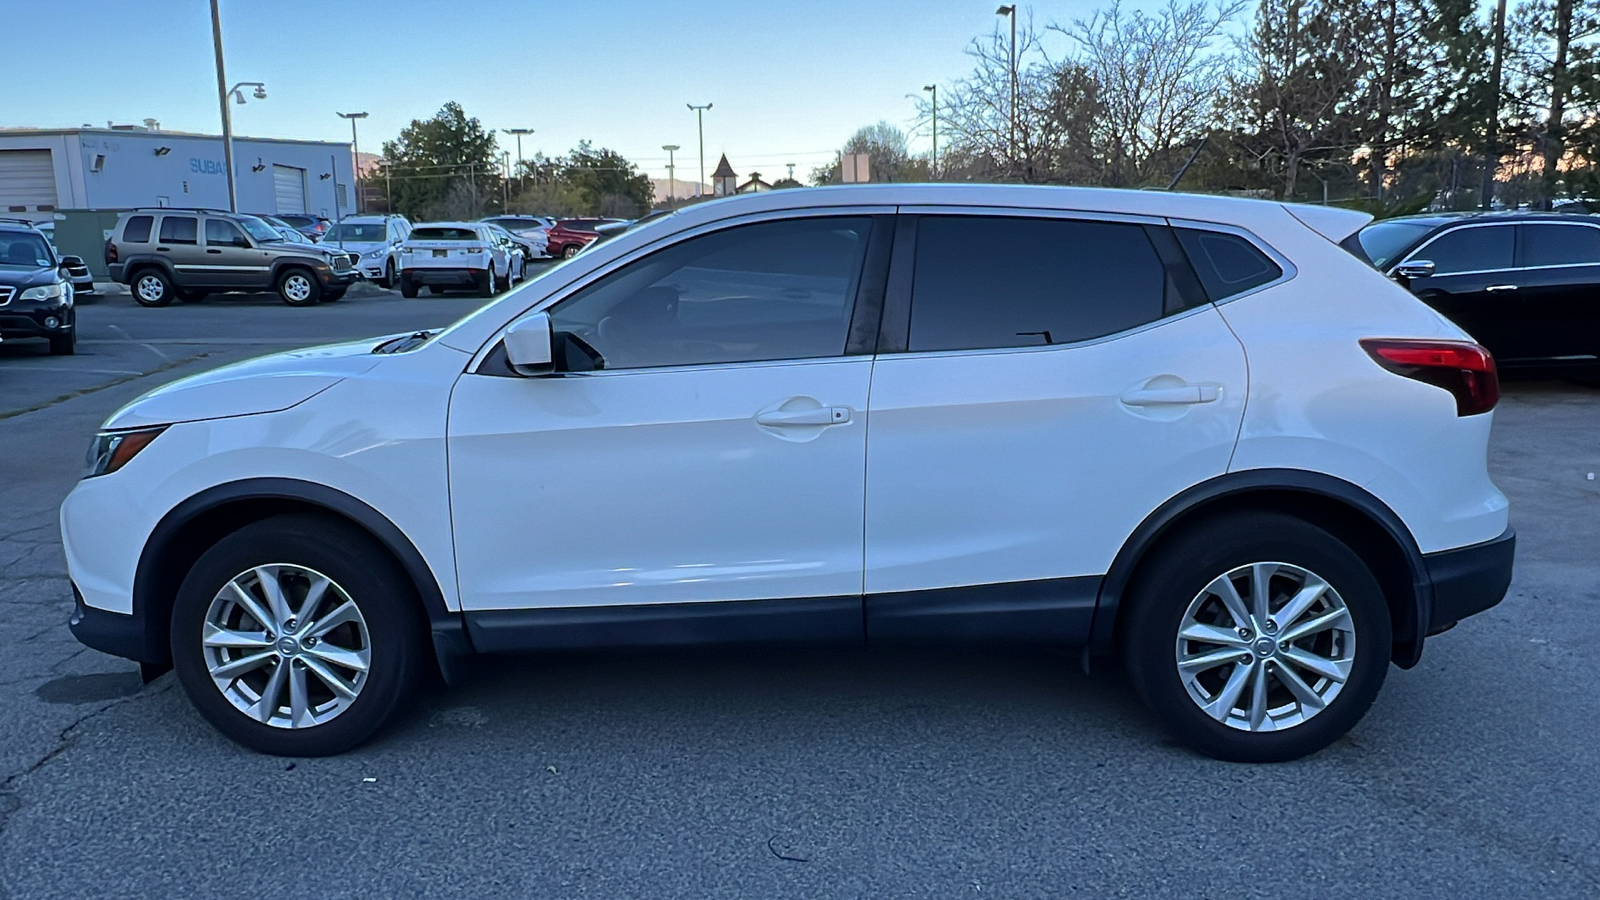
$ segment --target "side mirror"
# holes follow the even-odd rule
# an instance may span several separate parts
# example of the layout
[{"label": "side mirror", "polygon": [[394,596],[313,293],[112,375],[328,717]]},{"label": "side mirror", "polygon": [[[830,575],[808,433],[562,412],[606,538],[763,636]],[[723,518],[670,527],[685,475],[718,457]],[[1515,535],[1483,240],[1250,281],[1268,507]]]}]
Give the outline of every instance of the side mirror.
[{"label": "side mirror", "polygon": [[1435,266],[1434,262],[1427,260],[1410,260],[1396,267],[1393,274],[1398,278],[1408,281],[1413,279],[1430,277],[1434,274]]},{"label": "side mirror", "polygon": [[552,373],[555,369],[552,348],[552,327],[548,314],[540,312],[529,316],[513,324],[504,335],[503,341],[509,366],[517,374],[526,377],[532,377]]}]

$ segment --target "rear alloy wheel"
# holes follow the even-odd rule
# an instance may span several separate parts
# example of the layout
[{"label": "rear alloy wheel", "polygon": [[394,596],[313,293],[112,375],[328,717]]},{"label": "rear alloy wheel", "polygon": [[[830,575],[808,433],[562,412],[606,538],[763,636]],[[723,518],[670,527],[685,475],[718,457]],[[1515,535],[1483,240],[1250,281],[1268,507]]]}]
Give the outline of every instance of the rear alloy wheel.
[{"label": "rear alloy wheel", "polygon": [[179,680],[196,708],[225,735],[254,750],[279,755],[314,756],[341,752],[364,741],[390,718],[413,684],[425,652],[420,614],[409,582],[379,545],[356,529],[315,516],[283,515],[249,525],[229,536],[204,553],[184,581],[173,609],[172,653]]},{"label": "rear alloy wheel", "polygon": [[480,274],[477,280],[478,284],[478,292],[481,297],[492,297],[496,291],[496,284],[497,280],[491,263],[490,268]]},{"label": "rear alloy wheel", "polygon": [[162,307],[171,304],[175,292],[169,279],[159,269],[146,269],[135,276],[131,286],[134,299],[141,305],[147,307]]},{"label": "rear alloy wheel", "polygon": [[399,278],[399,290],[403,298],[415,298],[418,293],[418,287],[412,279],[402,274]]},{"label": "rear alloy wheel", "polygon": [[1290,760],[1320,750],[1347,732],[1368,710],[1384,680],[1391,650],[1391,625],[1382,590],[1362,559],[1332,535],[1300,519],[1273,513],[1250,513],[1214,519],[1163,544],[1130,593],[1122,637],[1131,680],[1165,727],[1183,744],[1218,759],[1257,762]]},{"label": "rear alloy wheel", "polygon": [[578,252],[582,249],[580,245],[566,245],[561,252],[561,257],[564,259],[569,259],[577,255]]},{"label": "rear alloy wheel", "polygon": [[321,287],[307,270],[296,268],[287,270],[279,279],[278,292],[282,300],[289,305],[301,307],[315,305],[320,301]]}]

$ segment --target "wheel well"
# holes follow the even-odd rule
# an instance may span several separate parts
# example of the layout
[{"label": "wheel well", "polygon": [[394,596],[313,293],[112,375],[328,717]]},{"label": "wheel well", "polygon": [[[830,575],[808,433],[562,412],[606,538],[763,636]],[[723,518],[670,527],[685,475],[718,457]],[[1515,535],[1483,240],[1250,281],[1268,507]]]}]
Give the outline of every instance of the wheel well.
[{"label": "wheel well", "polygon": [[[311,514],[342,522],[371,536],[389,555],[401,572],[412,574],[383,539],[354,518],[313,502],[283,497],[251,497],[226,502],[206,509],[183,521],[153,542],[140,559],[133,598],[136,610],[142,613],[146,632],[146,646],[159,652],[162,664],[170,665],[169,633],[173,604],[184,579],[202,555],[225,537],[250,524],[284,513]],[[433,617],[418,589],[417,599],[431,621]]]},{"label": "wheel well", "polygon": [[1117,610],[1109,640],[1119,640],[1123,617],[1120,595],[1130,576],[1144,559],[1181,533],[1204,526],[1206,521],[1222,514],[1244,511],[1270,511],[1292,516],[1332,533],[1367,563],[1383,591],[1390,613],[1394,643],[1391,658],[1405,668],[1415,663],[1422,635],[1419,628],[1418,597],[1420,587],[1409,554],[1393,533],[1369,513],[1341,499],[1313,491],[1288,488],[1262,488],[1228,493],[1189,507],[1161,524],[1158,531],[1130,561],[1119,558],[1113,568],[1124,573],[1119,582],[1107,577],[1115,595],[1109,598]]}]

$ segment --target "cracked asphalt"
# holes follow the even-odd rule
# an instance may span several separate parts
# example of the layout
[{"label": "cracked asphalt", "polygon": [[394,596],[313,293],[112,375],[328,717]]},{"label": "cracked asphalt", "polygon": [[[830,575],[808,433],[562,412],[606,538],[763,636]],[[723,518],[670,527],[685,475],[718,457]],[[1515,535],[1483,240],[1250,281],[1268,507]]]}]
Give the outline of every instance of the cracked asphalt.
[{"label": "cracked asphalt", "polygon": [[65,626],[72,602],[56,529],[56,508],[77,478],[90,434],[113,409],[161,382],[217,364],[295,346],[439,325],[476,307],[473,298],[401,299],[372,289],[319,308],[294,310],[268,297],[231,297],[149,311],[118,295],[81,307],[81,355],[60,360],[20,341],[0,345],[0,898],[171,896],[898,897],[1596,897],[1600,881],[1600,479],[1600,393],[1551,382],[1508,383],[1497,417],[1490,467],[1511,500],[1520,539],[1516,578],[1505,603],[1432,640],[1416,670],[1393,670],[1375,708],[1348,738],[1307,761],[1268,767],[1214,763],[1168,744],[1115,671],[1081,674],[1072,655],[1042,652],[768,652],[588,653],[482,660],[464,686],[427,692],[398,724],[367,746],[335,759],[291,760],[254,755],[226,742],[194,714],[169,674],[145,686],[133,664],[80,648]]}]

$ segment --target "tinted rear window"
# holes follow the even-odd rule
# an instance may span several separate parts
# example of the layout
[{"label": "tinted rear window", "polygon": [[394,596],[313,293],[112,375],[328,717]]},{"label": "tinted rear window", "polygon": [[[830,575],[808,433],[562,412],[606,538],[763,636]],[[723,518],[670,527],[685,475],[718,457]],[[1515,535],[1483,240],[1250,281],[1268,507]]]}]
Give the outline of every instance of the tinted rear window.
[{"label": "tinted rear window", "polygon": [[1522,241],[1521,266],[1586,265],[1600,263],[1600,229],[1579,225],[1551,224],[1527,224],[1520,226]]},{"label": "tinted rear window", "polygon": [[1433,261],[1435,275],[1512,268],[1515,228],[1510,224],[1462,228],[1448,232],[1413,253],[1412,259]]},{"label": "tinted rear window", "polygon": [[142,243],[148,243],[153,225],[153,216],[145,215],[131,217],[126,221],[122,239],[127,242]]},{"label": "tinted rear window", "polygon": [[1176,228],[1175,232],[1208,295],[1214,301],[1239,294],[1271,282],[1282,276],[1283,270],[1261,250],[1245,238],[1232,234],[1192,229]]},{"label": "tinted rear window", "polygon": [[928,216],[918,222],[909,344],[910,351],[953,350],[1035,346],[1076,342],[1116,333],[1159,319],[1164,313],[1167,272],[1142,225],[1033,218]]},{"label": "tinted rear window", "polygon": [[196,218],[187,216],[165,216],[162,220],[159,234],[160,242],[176,244],[197,244],[198,223]]},{"label": "tinted rear window", "polygon": [[412,231],[410,237],[416,240],[455,241],[461,241],[482,240],[474,229],[453,227],[418,227]]}]

